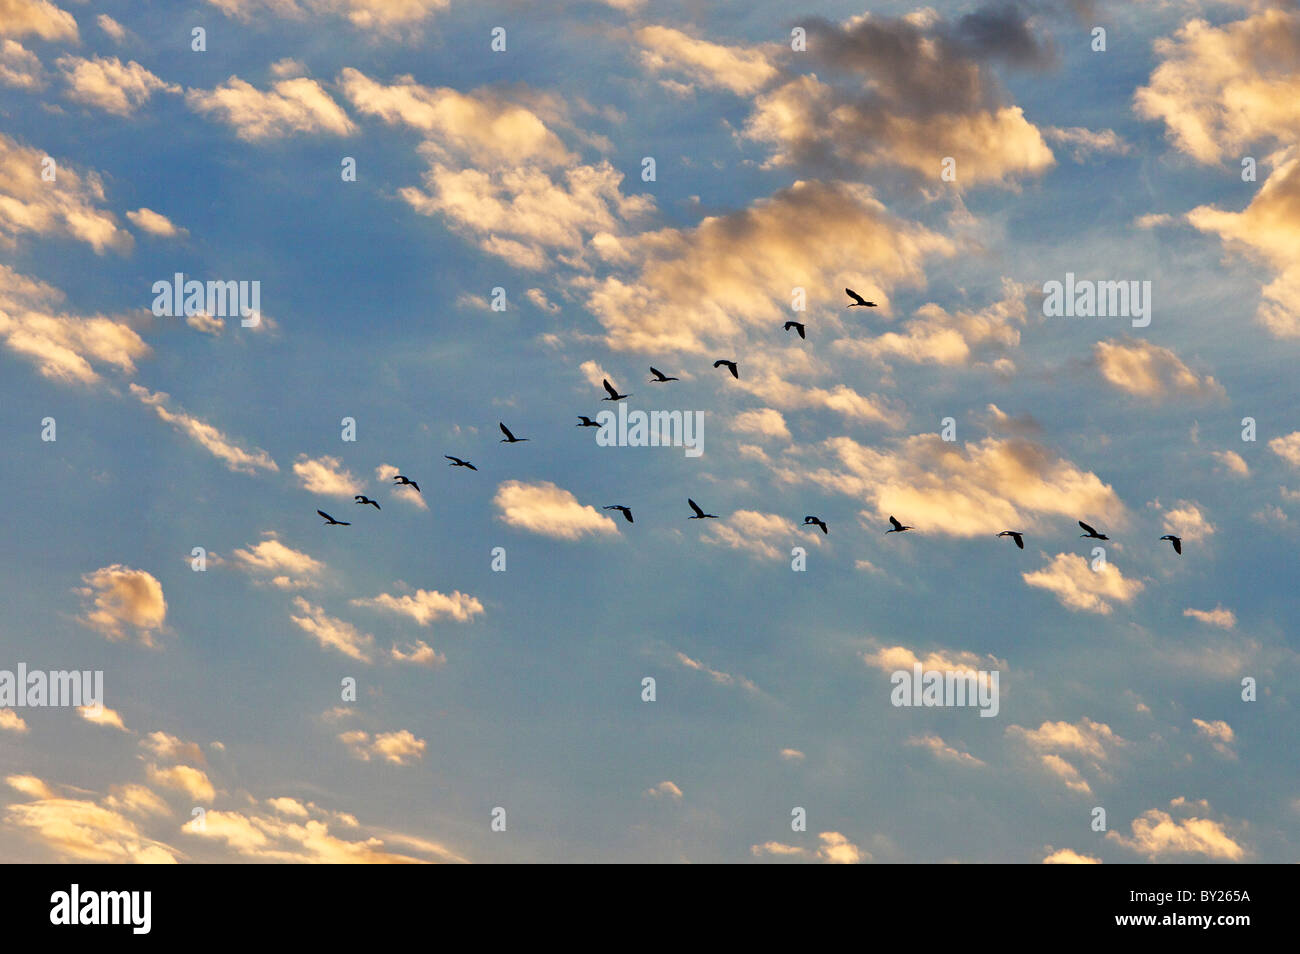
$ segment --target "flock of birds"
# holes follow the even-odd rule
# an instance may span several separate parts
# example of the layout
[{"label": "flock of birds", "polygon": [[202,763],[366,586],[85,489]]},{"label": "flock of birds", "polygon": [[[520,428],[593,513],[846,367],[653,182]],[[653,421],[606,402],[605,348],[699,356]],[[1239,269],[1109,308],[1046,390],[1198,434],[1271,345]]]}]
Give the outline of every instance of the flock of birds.
[{"label": "flock of birds", "polygon": [[[614,402],[626,399],[633,395],[620,393],[606,378],[601,382],[608,395],[600,400]],[[692,498],[686,501],[693,512],[687,519],[718,519],[718,515],[705,512]],[[1105,541],[1110,538],[1081,519],[1078,524],[1085,531],[1080,537]],[[850,288],[845,288],[846,293],[853,301],[846,307],[877,307],[876,303],[867,300]],[[714,368],[726,368],[735,379],[739,379],[738,361],[718,358],[713,364]],[[1024,550],[1024,531],[1004,529],[995,536],[1012,538],[1019,549]],[[807,515],[801,525],[819,528],[824,535],[829,533],[827,522],[814,515]],[[499,427],[504,436],[499,442],[510,444],[525,442],[530,438],[517,438],[503,422],[499,422]],[[681,380],[650,366],[651,383],[665,383]],[[898,533],[917,530],[914,526],[904,525],[891,514],[889,520],[891,526],[885,533]],[[628,523],[634,523],[632,511],[628,506],[615,504],[601,507],[605,510],[620,512]],[[472,462],[450,455],[443,455],[450,462],[449,466],[478,471]],[[786,321],[783,327],[785,331],[795,330],[802,341],[806,339],[806,326],[798,321]],[[393,476],[394,486],[410,486],[418,493],[420,489],[417,482],[401,474]],[[1175,553],[1182,555],[1182,538],[1176,535],[1166,534],[1159,539],[1170,542]],[[351,526],[349,521],[341,521],[318,509],[317,513],[325,520],[327,526]],[[382,509],[379,503],[365,495],[355,495],[354,504],[374,506],[376,510]],[[580,414],[578,427],[601,427],[600,423]]]}]

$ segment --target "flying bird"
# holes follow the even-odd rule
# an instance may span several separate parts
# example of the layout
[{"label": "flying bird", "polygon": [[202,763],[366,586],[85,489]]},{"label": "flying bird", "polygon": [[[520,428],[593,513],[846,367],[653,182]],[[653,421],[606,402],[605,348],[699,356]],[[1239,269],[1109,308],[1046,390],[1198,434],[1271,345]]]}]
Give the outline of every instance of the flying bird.
[{"label": "flying bird", "polygon": [[632,396],[629,394],[621,394],[609,383],[607,379],[603,379],[603,385],[609,396],[601,399],[607,401],[616,401]]},{"label": "flying bird", "polygon": [[417,492],[421,492],[418,483],[402,475],[398,474],[393,479],[398,482],[398,485],[408,485],[414,488]]},{"label": "flying bird", "polygon": [[510,443],[525,442],[530,439],[523,438],[525,439],[516,438],[508,428],[503,423],[499,422],[499,426],[505,437],[500,442]]},{"label": "flying bird", "polygon": [[1013,538],[1018,548],[1024,550],[1023,535],[1023,531],[1013,531],[1005,530],[996,535],[999,537],[1009,536]]},{"label": "flying bird", "polygon": [[615,510],[620,511],[629,523],[633,523],[633,517],[629,507],[618,505],[611,505],[609,506],[605,506],[601,509],[610,510]]},{"label": "flying bird", "polygon": [[364,505],[366,504],[373,505],[378,510],[382,509],[376,501],[363,495],[356,495],[354,499],[355,503]]},{"label": "flying bird", "polygon": [[799,322],[791,320],[785,322],[783,327],[787,332],[793,328],[801,339],[806,339],[805,325]]},{"label": "flying bird", "polygon": [[902,525],[892,514],[889,518],[892,528],[885,533],[900,532],[916,529],[914,527]]},{"label": "flying bird", "polygon": [[695,515],[687,519],[692,519],[717,518],[717,515],[710,514],[706,514],[693,499],[688,498],[688,502]]},{"label": "flying bird", "polygon": [[848,307],[856,307],[860,306],[871,307],[877,307],[875,302],[867,301],[850,288],[845,288],[846,293],[854,300]]},{"label": "flying bird", "polygon": [[1087,532],[1079,536],[1083,537],[1104,540],[1109,540],[1108,536],[1101,534],[1093,527],[1082,521],[1078,521],[1079,526]]},{"label": "flying bird", "polygon": [[728,368],[734,378],[739,379],[738,370],[736,362],[724,359],[720,359],[714,362],[713,367],[716,368],[724,366]]},{"label": "flying bird", "polygon": [[444,455],[445,458],[452,462],[449,466],[458,467],[465,467],[476,471],[477,469],[472,463],[449,455]]},{"label": "flying bird", "polygon": [[652,366],[651,365],[650,370],[655,377],[651,380],[655,383],[660,383],[681,380],[678,378],[665,375],[660,371]]},{"label": "flying bird", "polygon": [[828,529],[826,523],[815,516],[806,516],[804,519],[804,526],[814,525],[817,526],[822,530],[823,534],[828,534]]},{"label": "flying bird", "polygon": [[1163,535],[1160,539],[1170,541],[1176,554],[1181,555],[1182,551],[1181,539],[1178,535]]},{"label": "flying bird", "polygon": [[318,509],[316,512],[327,521],[325,525],[334,525],[351,526],[350,522],[338,521],[324,512]]},{"label": "flying bird", "polygon": [[592,420],[588,417],[583,415],[579,415],[580,424],[574,426],[583,427],[600,427],[601,425],[597,422]]}]

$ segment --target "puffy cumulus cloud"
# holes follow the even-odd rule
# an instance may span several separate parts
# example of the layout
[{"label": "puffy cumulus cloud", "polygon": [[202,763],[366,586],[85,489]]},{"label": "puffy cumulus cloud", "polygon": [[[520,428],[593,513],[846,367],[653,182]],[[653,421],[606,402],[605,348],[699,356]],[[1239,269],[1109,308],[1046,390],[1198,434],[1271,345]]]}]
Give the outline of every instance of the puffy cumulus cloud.
[{"label": "puffy cumulus cloud", "polygon": [[0,44],[0,84],[29,91],[38,91],[44,87],[43,70],[38,57],[16,40],[5,39]]},{"label": "puffy cumulus cloud", "polygon": [[594,242],[598,252],[616,264],[637,262],[637,274],[631,278],[614,275],[588,285],[587,306],[606,328],[608,345],[616,349],[655,352],[667,350],[706,351],[711,345],[733,343],[747,329],[765,328],[788,317],[791,287],[806,288],[809,306],[837,302],[841,277],[864,294],[884,296],[884,290],[897,284],[920,285],[924,283],[923,261],[927,256],[955,254],[952,241],[923,227],[893,217],[865,186],[833,182],[801,181],[745,209],[704,219],[691,229],[668,228],[609,243]]},{"label": "puffy cumulus cloud", "polygon": [[1046,753],[1039,756],[1042,765],[1047,771],[1056,776],[1072,791],[1087,794],[1091,793],[1091,787],[1074,765],[1059,755],[1052,753]]},{"label": "puffy cumulus cloud", "polygon": [[976,671],[1007,670],[1007,663],[990,655],[983,656],[967,651],[932,650],[921,656],[904,646],[880,646],[873,643],[872,649],[862,653],[861,657],[866,664],[883,672],[911,671],[918,662],[925,671]]},{"label": "puffy cumulus cloud", "polygon": [[155,784],[181,792],[193,799],[203,803],[210,804],[215,796],[215,790],[205,771],[186,765],[176,765],[164,768],[149,764],[147,768],[147,777]]},{"label": "puffy cumulus cloud", "polygon": [[1083,127],[1050,127],[1043,130],[1044,137],[1053,142],[1060,143],[1071,150],[1072,158],[1077,162],[1083,162],[1093,155],[1124,155],[1132,152],[1132,147],[1112,129],[1091,130]]},{"label": "puffy cumulus cloud", "polygon": [[126,213],[126,217],[138,228],[152,235],[165,238],[173,238],[184,237],[188,235],[187,230],[178,227],[165,216],[147,208],[142,208],[137,210]]},{"label": "puffy cumulus cloud", "polygon": [[409,29],[429,19],[436,13],[448,9],[452,0],[207,0],[228,16],[245,21],[260,19],[266,15],[299,20],[311,17],[342,17],[356,28],[388,35],[409,35]]},{"label": "puffy cumulus cloud", "polygon": [[79,622],[114,641],[127,639],[134,635],[144,646],[154,646],[154,637],[164,627],[167,607],[161,583],[147,571],[133,569],[120,564],[113,564],[84,575],[82,579],[87,584],[79,593],[91,603]]},{"label": "puffy cumulus cloud", "polygon": [[1045,589],[1054,594],[1062,605],[1070,609],[1108,615],[1113,611],[1113,602],[1128,603],[1145,587],[1141,581],[1126,579],[1118,568],[1108,562],[1095,571],[1084,558],[1075,554],[1057,553],[1049,564],[1039,570],[1022,574],[1022,578],[1028,585]]},{"label": "puffy cumulus cloud", "polygon": [[188,761],[205,765],[205,759],[200,746],[196,743],[186,741],[162,731],[153,731],[141,739],[141,745],[159,759],[166,761]]},{"label": "puffy cumulus cloud", "polygon": [[171,814],[171,810],[165,801],[144,785],[130,783],[111,787],[110,794],[104,800],[104,805],[111,809],[138,816],[167,816]]},{"label": "puffy cumulus cloud", "polygon": [[78,41],[79,37],[77,23],[73,16],[48,0],[0,0],[0,36],[17,36],[34,35],[46,41]]},{"label": "puffy cumulus cloud", "polygon": [[1206,721],[1194,717],[1193,722],[1199,735],[1208,740],[1216,751],[1223,756],[1235,759],[1236,755],[1232,747],[1235,741],[1235,733],[1228,723],[1222,720]]},{"label": "puffy cumulus cloud", "polygon": [[1205,164],[1246,153],[1252,145],[1266,139],[1294,142],[1300,125],[1300,13],[1293,9],[1265,9],[1245,19],[1216,26],[1199,17],[1183,24],[1174,37],[1157,40],[1153,49],[1161,61],[1134,97],[1135,110],[1142,118],[1163,121],[1174,147]]},{"label": "puffy cumulus cloud", "polygon": [[351,600],[351,605],[373,608],[410,617],[421,626],[427,626],[433,621],[445,618],[463,622],[471,621],[475,616],[484,613],[483,605],[476,597],[456,591],[449,595],[440,592],[417,589],[414,595],[406,594],[396,596],[385,593],[372,598],[359,598]]},{"label": "puffy cumulus cloud", "polygon": [[413,487],[403,484],[396,484],[392,482],[395,476],[402,473],[400,467],[385,463],[376,468],[375,473],[377,479],[389,485],[393,496],[421,510],[428,510],[428,506],[425,502],[421,493]]},{"label": "puffy cumulus cloud", "polygon": [[404,649],[396,645],[389,650],[389,657],[393,662],[434,667],[439,667],[445,664],[447,656],[436,651],[423,641],[417,641]]},{"label": "puffy cumulus cloud", "polygon": [[657,798],[668,798],[672,800],[681,800],[683,797],[683,792],[676,784],[669,780],[665,780],[650,788],[644,793],[646,797]]},{"label": "puffy cumulus cloud", "polygon": [[1214,451],[1211,455],[1233,475],[1244,477],[1249,476],[1250,470],[1244,459],[1234,451]]},{"label": "puffy cumulus cloud", "polygon": [[92,171],[79,171],[74,165],[55,159],[57,173],[54,181],[43,180],[42,173],[47,166],[46,154],[0,133],[0,245],[13,247],[18,236],[28,233],[41,236],[62,235],[87,243],[99,254],[108,249],[127,251],[134,245],[130,233],[119,226],[114,215],[101,207],[105,200],[105,193],[100,176]]},{"label": "puffy cumulus cloud", "polygon": [[265,802],[272,807],[275,811],[281,814],[304,818],[309,817],[309,811],[302,803],[295,799],[286,797],[268,798]]},{"label": "puffy cumulus cloud", "polygon": [[[1116,830],[1107,832],[1106,838],[1153,861],[1177,856],[1198,855],[1217,860],[1240,861],[1246,856],[1246,849],[1235,840],[1222,824],[1211,819],[1193,816],[1176,820],[1171,813],[1158,809],[1149,809],[1132,822],[1130,836]],[[1182,814],[1189,808],[1197,808],[1182,798],[1176,798],[1170,804]],[[1201,801],[1198,806],[1208,811],[1208,805]]]},{"label": "puffy cumulus cloud", "polygon": [[120,810],[86,799],[60,797],[39,779],[29,776],[9,776],[7,783],[33,800],[8,805],[4,817],[5,825],[21,830],[63,861],[122,863],[176,863],[179,850],[143,835],[135,822]]},{"label": "puffy cumulus cloud", "polygon": [[231,562],[236,568],[248,573],[257,579],[283,589],[309,588],[317,586],[326,570],[326,565],[304,552],[296,550],[282,543],[273,532],[267,532],[264,540],[252,546],[234,549],[231,554]]},{"label": "puffy cumulus cloud", "polygon": [[801,751],[791,748],[783,748],[779,754],[784,761],[800,762],[805,759],[805,754]]},{"label": "puffy cumulus cloud", "polygon": [[1223,399],[1227,396],[1224,389],[1212,376],[1196,374],[1171,350],[1144,340],[1124,339],[1120,341],[1100,341],[1095,345],[1093,356],[1100,373],[1109,384],[1130,394],[1149,398],[1182,397]]},{"label": "puffy cumulus cloud", "polygon": [[915,435],[887,448],[870,448],[847,437],[832,438],[820,445],[835,458],[828,466],[804,470],[776,467],[777,476],[788,482],[811,482],[844,494],[869,501],[875,508],[874,516],[864,512],[864,518],[883,522],[891,513],[923,532],[969,537],[999,532],[1005,528],[1032,529],[1045,517],[1095,513],[1115,524],[1124,521],[1125,509],[1113,489],[1098,478],[1029,439],[990,437],[976,443],[959,444],[942,440],[938,434]]},{"label": "puffy cumulus cloud", "polygon": [[1017,725],[1009,726],[1006,732],[1008,736],[1021,740],[1033,748],[1041,751],[1068,752],[1077,753],[1098,762],[1107,760],[1110,749],[1124,745],[1126,741],[1114,733],[1109,726],[1084,717],[1077,723],[1044,721],[1038,729],[1031,730]]},{"label": "puffy cumulus cloud", "polygon": [[15,712],[10,708],[0,709],[0,731],[9,731],[19,733],[29,732],[29,728],[25,721]]},{"label": "puffy cumulus cloud", "polygon": [[648,25],[634,31],[634,40],[641,49],[640,60],[645,69],[656,73],[669,72],[684,75],[703,86],[721,88],[742,96],[752,95],[777,76],[778,72],[764,52],[756,48],[731,47],[699,39],[679,30],[659,25]]},{"label": "puffy cumulus cloud", "polygon": [[217,458],[232,472],[254,474],[262,470],[278,473],[279,468],[267,452],[258,448],[248,451],[239,446],[214,426],[187,413],[182,409],[169,407],[170,395],[163,392],[152,392],[132,382],[129,392],[147,406],[152,408],[160,419],[172,425],[177,432],[186,436]]},{"label": "puffy cumulus cloud", "polygon": [[770,408],[763,408],[745,411],[738,414],[732,420],[732,428],[738,432],[752,434],[762,437],[791,441],[791,435],[783,415],[777,410]]},{"label": "puffy cumulus cloud", "polygon": [[1096,857],[1076,852],[1070,849],[1063,849],[1053,850],[1048,845],[1048,853],[1042,860],[1041,864],[1102,864],[1101,860]]},{"label": "puffy cumulus cloud", "polygon": [[197,331],[214,336],[220,335],[224,329],[224,324],[222,320],[203,312],[198,312],[185,318],[186,324]]},{"label": "puffy cumulus cloud", "polygon": [[819,547],[822,543],[820,529],[815,535],[802,533],[792,521],[779,515],[748,510],[738,510],[723,520],[710,523],[703,536],[706,542],[739,550],[764,559],[781,560],[788,557],[790,545],[794,541],[804,544],[810,541]]},{"label": "puffy cumulus cloud", "polygon": [[116,57],[95,57],[91,59],[66,55],[55,61],[67,86],[66,94],[69,99],[121,116],[129,116],[146,104],[155,91],[180,93],[181,87],[163,80],[135,61],[124,64]]},{"label": "puffy cumulus cloud", "polygon": [[1184,609],[1183,615],[1197,620],[1203,623],[1225,629],[1234,629],[1237,621],[1235,614],[1231,610],[1223,608],[1220,604],[1211,610],[1201,610],[1193,608]]},{"label": "puffy cumulus cloud", "polygon": [[328,496],[349,498],[364,492],[365,482],[360,480],[343,467],[341,459],[326,455],[313,459],[304,453],[299,455],[293,466],[294,473],[298,478],[302,488],[312,493]]},{"label": "puffy cumulus cloud", "polygon": [[959,310],[952,314],[933,302],[922,306],[900,332],[887,332],[871,338],[838,339],[833,346],[847,355],[883,361],[892,358],[910,362],[954,366],[970,364],[977,357],[998,357],[1020,347],[1020,330],[1027,320],[1026,296],[1030,287],[1004,278],[1002,299],[978,311]]},{"label": "puffy cumulus cloud", "polygon": [[818,833],[819,846],[814,850],[773,841],[751,846],[751,855],[760,858],[766,855],[780,857],[798,857],[809,860],[832,864],[855,864],[871,860],[871,855],[851,842],[847,837],[840,833],[831,831]]},{"label": "puffy cumulus cloud", "polygon": [[289,617],[297,626],[315,638],[322,647],[334,649],[355,660],[367,663],[371,661],[374,639],[370,634],[362,633],[349,623],[328,615],[321,607],[313,605],[301,597],[295,597],[293,603],[302,615]]},{"label": "puffy cumulus cloud", "polygon": [[100,29],[115,42],[120,43],[126,38],[126,30],[120,23],[107,14],[101,14],[96,18],[96,22]]},{"label": "puffy cumulus cloud", "polygon": [[1193,541],[1202,540],[1215,533],[1214,526],[1196,502],[1180,500],[1163,514],[1163,528],[1166,533],[1181,537],[1185,541]]},{"label": "puffy cumulus cloud", "polygon": [[1287,435],[1270,440],[1268,445],[1270,450],[1280,457],[1294,468],[1300,469],[1300,431],[1296,431]]},{"label": "puffy cumulus cloud", "polygon": [[679,664],[688,669],[706,674],[716,683],[720,685],[730,686],[735,685],[752,692],[757,692],[758,688],[752,681],[745,677],[714,669],[704,663],[694,659],[681,652],[675,652],[675,658]]},{"label": "puffy cumulus cloud", "polygon": [[318,82],[304,77],[285,79],[274,83],[269,91],[263,91],[232,75],[225,83],[212,90],[191,89],[186,92],[186,101],[193,110],[232,126],[240,139],[251,141],[281,138],[298,133],[346,136],[355,132],[355,125]]},{"label": "puffy cumulus cloud", "polygon": [[989,64],[997,60],[1027,67],[1040,67],[1051,61],[1050,49],[1035,36],[1016,5],[985,8],[950,22],[930,12],[893,19],[863,14],[838,25],[818,18],[807,21],[808,51],[797,58],[823,68],[819,74],[792,75],[757,98],[743,135],[773,146],[772,164],[841,163],[867,167],[882,165],[902,167],[928,180],[937,175],[945,156],[957,159],[957,186],[1006,182],[1016,176],[1040,174],[1055,162],[1041,131],[1025,118],[1022,108],[1007,104]]},{"label": "puffy cumulus cloud", "polygon": [[557,539],[576,540],[588,535],[618,534],[618,528],[612,519],[593,506],[580,504],[572,493],[549,482],[527,483],[514,480],[499,484],[493,503],[499,511],[499,518],[509,526]]},{"label": "puffy cumulus cloud", "polygon": [[970,766],[984,766],[986,763],[967,752],[959,749],[944,741],[940,736],[933,734],[927,734],[922,736],[912,737],[906,740],[906,744],[926,749],[940,759]]},{"label": "puffy cumulus cloud", "polygon": [[362,730],[352,730],[340,734],[338,738],[346,745],[355,757],[364,761],[376,758],[398,765],[407,765],[422,758],[426,747],[426,741],[415,737],[408,729],[372,735]]},{"label": "puffy cumulus cloud", "polygon": [[109,727],[125,732],[129,732],[121,716],[117,711],[101,705],[97,708],[89,706],[82,706],[78,710],[85,720],[94,724]]}]

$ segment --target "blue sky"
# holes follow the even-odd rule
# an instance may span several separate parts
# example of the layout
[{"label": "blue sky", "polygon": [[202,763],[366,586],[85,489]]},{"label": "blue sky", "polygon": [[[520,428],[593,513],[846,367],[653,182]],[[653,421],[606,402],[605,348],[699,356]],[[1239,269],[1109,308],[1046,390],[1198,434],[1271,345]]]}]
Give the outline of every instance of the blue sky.
[{"label": "blue sky", "polygon": [[[6,499],[0,668],[103,670],[105,714],[55,706],[0,709],[0,856],[13,861],[1284,862],[1296,859],[1294,588],[1289,578],[1300,517],[1300,428],[1292,372],[1299,336],[1300,12],[1268,3],[781,4],[563,3],[550,9],[446,0],[228,0],[158,7],[15,0],[0,13],[0,359]],[[601,447],[576,418],[602,410],[606,377],[639,409],[704,412],[704,449]],[[928,669],[998,671],[1000,709],[894,707],[890,674],[916,661]],[[1043,286],[1070,273],[1083,280],[1151,282],[1152,319],[1044,317]],[[193,278],[260,282],[263,318],[151,315],[154,282]],[[1110,535],[1100,562],[1077,519]],[[846,285],[879,304],[847,311]],[[720,519],[688,521],[688,496]],[[418,481],[421,494],[393,489],[397,471]],[[917,530],[885,536],[891,513]],[[683,380],[651,385],[650,364]],[[499,421],[529,442],[500,444]],[[996,532],[1024,530],[1023,552]]]}]

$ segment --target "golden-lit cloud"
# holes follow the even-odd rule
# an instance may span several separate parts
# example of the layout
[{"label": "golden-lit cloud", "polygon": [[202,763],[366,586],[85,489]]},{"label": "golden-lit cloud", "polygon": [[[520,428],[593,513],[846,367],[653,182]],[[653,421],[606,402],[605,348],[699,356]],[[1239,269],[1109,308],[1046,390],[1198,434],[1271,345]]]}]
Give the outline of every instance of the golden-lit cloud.
[{"label": "golden-lit cloud", "polygon": [[745,677],[714,669],[704,663],[694,659],[681,652],[676,652],[675,657],[679,664],[689,669],[706,674],[717,684],[727,686],[735,685],[752,692],[757,692],[758,688],[752,681]]},{"label": "golden-lit cloud", "polygon": [[509,526],[557,539],[576,540],[588,535],[618,535],[618,528],[612,519],[593,506],[580,504],[572,493],[549,482],[528,483],[512,480],[499,484],[493,503],[499,511],[499,518]]},{"label": "golden-lit cloud", "polygon": [[1183,615],[1207,624],[1225,629],[1234,629],[1237,621],[1235,614],[1230,610],[1218,605],[1212,610],[1202,610],[1191,608],[1184,609]]},{"label": "golden-lit cloud", "polygon": [[141,739],[141,745],[162,761],[186,761],[202,764],[206,762],[200,746],[196,743],[186,741],[162,731],[152,731]]},{"label": "golden-lit cloud", "polygon": [[376,478],[390,487],[392,496],[421,510],[429,510],[421,492],[408,485],[393,483],[393,477],[402,473],[400,467],[385,463],[375,469]]},{"label": "golden-lit cloud", "polygon": [[450,619],[465,623],[484,612],[483,604],[475,597],[456,591],[449,595],[440,592],[417,589],[414,595],[408,594],[397,596],[385,593],[372,598],[357,598],[350,601],[351,605],[366,607],[408,616],[421,626],[426,626],[439,619]]},{"label": "golden-lit cloud", "polygon": [[926,749],[939,759],[969,766],[984,766],[986,763],[967,752],[959,749],[948,743],[935,733],[907,738],[906,744]]},{"label": "golden-lit cloud", "polygon": [[1043,864],[1102,864],[1101,860],[1096,857],[1076,852],[1070,849],[1058,849],[1047,854],[1042,861]]},{"label": "golden-lit cloud", "polygon": [[300,454],[293,465],[294,474],[298,477],[301,487],[311,493],[327,496],[349,498],[364,492],[366,482],[357,478],[344,467],[340,458],[326,455],[314,459],[305,454]]},{"label": "golden-lit cloud", "polygon": [[236,444],[216,427],[178,408],[173,409],[169,404],[171,396],[163,392],[152,392],[132,382],[130,392],[145,405],[152,408],[160,419],[172,425],[177,432],[187,436],[218,459],[232,472],[254,474],[261,470],[278,472],[278,466],[267,452],[258,448],[248,451]]},{"label": "golden-lit cloud", "polygon": [[0,709],[0,731],[8,731],[18,733],[23,733],[29,731],[29,727],[25,721],[15,712],[11,708]]},{"label": "golden-lit cloud", "polygon": [[198,801],[210,804],[215,796],[214,787],[204,771],[188,765],[175,765],[163,768],[150,764],[147,768],[148,779],[155,784],[181,792]]},{"label": "golden-lit cloud", "polygon": [[[1157,809],[1149,809],[1132,822],[1131,835],[1125,835],[1119,830],[1107,831],[1106,838],[1153,861],[1192,855],[1197,855],[1216,860],[1241,861],[1247,852],[1225,829],[1222,824],[1211,819],[1194,816],[1176,820],[1171,813]],[[1170,805],[1181,810],[1190,807],[1184,798],[1177,798]]]},{"label": "golden-lit cloud", "polygon": [[138,228],[154,236],[165,238],[176,238],[188,235],[187,230],[178,227],[165,216],[148,208],[143,208],[125,213],[127,219]]},{"label": "golden-lit cloud", "polygon": [[398,765],[407,765],[422,758],[427,745],[425,740],[416,738],[409,730],[401,730],[394,732],[379,733],[372,736],[363,730],[352,730],[340,734],[338,738],[346,745],[355,757],[364,761],[376,758]]},{"label": "golden-lit cloud", "polygon": [[1232,747],[1235,741],[1235,733],[1228,723],[1222,720],[1205,721],[1195,717],[1192,722],[1196,727],[1199,735],[1209,741],[1214,749],[1220,754],[1226,757],[1235,759],[1236,755]]},{"label": "golden-lit cloud", "polygon": [[241,140],[254,141],[284,138],[294,134],[322,134],[346,136],[355,132],[356,126],[319,83],[306,77],[279,80],[266,92],[235,76],[231,76],[224,84],[211,90],[190,89],[186,93],[186,102],[194,111],[230,125]]},{"label": "golden-lit cloud", "polygon": [[121,715],[113,709],[100,705],[99,707],[83,706],[78,710],[85,720],[94,724],[109,727],[125,732],[129,731],[125,725]]},{"label": "golden-lit cloud", "polygon": [[665,780],[650,788],[644,793],[647,797],[656,798],[667,798],[673,800],[681,800],[683,797],[683,792],[674,782]]},{"label": "golden-lit cloud", "polygon": [[1214,534],[1216,529],[1198,503],[1194,501],[1179,500],[1162,515],[1162,528],[1166,533],[1178,536],[1185,542],[1193,542],[1203,540]]},{"label": "golden-lit cloud", "polygon": [[732,419],[732,428],[738,432],[787,441],[791,441],[791,434],[783,416],[779,411],[771,408],[762,408],[744,411],[738,414]]},{"label": "golden-lit cloud", "polygon": [[0,44],[0,84],[32,92],[39,91],[45,84],[42,67],[39,58],[16,40],[4,39]]},{"label": "golden-lit cloud", "polygon": [[1212,376],[1196,374],[1171,350],[1143,340],[1125,339],[1117,341],[1099,341],[1094,347],[1094,359],[1103,378],[1114,387],[1133,395],[1158,399],[1167,397],[1224,399],[1227,395],[1224,389]]},{"label": "golden-lit cloud", "polygon": [[17,36],[34,35],[46,41],[79,41],[77,22],[73,16],[48,0],[0,0],[0,36]]},{"label": "golden-lit cloud", "polygon": [[66,55],[56,61],[67,86],[66,96],[81,104],[95,107],[120,116],[129,116],[145,105],[155,91],[180,92],[179,85],[166,82],[135,61],[124,64],[116,57],[95,56],[91,59]]},{"label": "golden-lit cloud", "polygon": [[350,623],[328,615],[322,608],[311,603],[299,596],[294,598],[293,605],[304,615],[296,616],[291,614],[290,618],[297,626],[315,638],[322,647],[333,649],[360,662],[371,662],[374,640],[372,635],[360,632]]},{"label": "golden-lit cloud", "polygon": [[177,862],[177,849],[143,835],[135,823],[122,812],[86,799],[60,797],[35,778],[36,786],[31,785],[22,777],[9,776],[8,783],[34,800],[7,805],[5,823],[26,832],[31,838],[45,846],[61,861],[152,864]]},{"label": "golden-lit cloud", "polygon": [[[29,234],[41,236],[62,235],[87,243],[98,254],[110,249],[125,252],[133,247],[133,239],[129,232],[119,226],[114,215],[102,207],[106,200],[102,179],[94,171],[78,170],[77,166],[20,143],[0,132],[0,245],[12,247],[19,236]],[[53,181],[42,177],[47,169],[53,172]]]},{"label": "golden-lit cloud", "polygon": [[207,0],[228,16],[245,21],[261,20],[268,15],[293,20],[303,20],[314,16],[346,19],[356,29],[372,31],[384,36],[410,36],[409,31],[438,12],[445,10],[450,6],[451,0]]},{"label": "golden-lit cloud", "polygon": [[780,515],[748,510],[738,510],[723,519],[710,523],[702,536],[705,542],[742,551],[763,559],[778,560],[789,558],[791,546],[796,543],[802,546],[822,544],[820,528],[814,534],[802,532],[792,521]]},{"label": "golden-lit cloud", "polygon": [[669,72],[684,75],[701,86],[722,88],[742,96],[753,94],[778,75],[777,69],[770,63],[766,54],[758,49],[727,46],[699,39],[677,29],[658,25],[647,25],[635,31],[634,40],[641,49],[640,59],[643,66],[652,73]]},{"label": "golden-lit cloud", "polygon": [[112,563],[82,577],[85,587],[78,592],[91,603],[79,620],[84,625],[102,634],[113,642],[134,637],[145,646],[155,646],[154,637],[164,628],[167,606],[161,584],[151,573]]},{"label": "golden-lit cloud", "polygon": [[283,589],[309,588],[317,586],[326,569],[325,565],[308,554],[294,549],[282,543],[273,532],[267,532],[264,539],[257,544],[244,548],[237,548],[231,552],[231,564],[258,580]]},{"label": "golden-lit cloud", "polygon": [[1062,605],[1070,609],[1105,615],[1112,613],[1114,602],[1129,603],[1145,586],[1140,580],[1126,578],[1113,563],[1106,562],[1094,570],[1084,557],[1075,554],[1057,553],[1049,564],[1039,570],[1021,574],[1028,585],[1045,589],[1053,593]]}]

